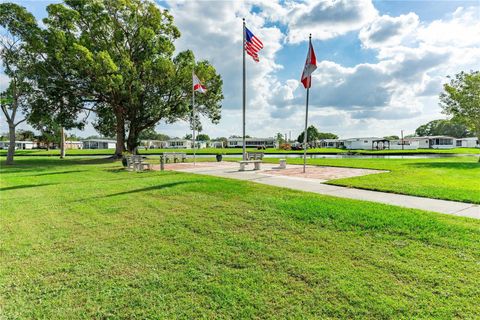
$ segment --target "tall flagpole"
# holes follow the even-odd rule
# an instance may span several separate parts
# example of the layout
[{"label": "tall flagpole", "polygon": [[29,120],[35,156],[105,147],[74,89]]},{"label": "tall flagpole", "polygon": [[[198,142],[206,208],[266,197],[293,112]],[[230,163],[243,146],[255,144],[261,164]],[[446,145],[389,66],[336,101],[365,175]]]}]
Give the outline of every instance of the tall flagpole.
[{"label": "tall flagpole", "polygon": [[246,37],[245,22],[245,18],[243,18],[243,40],[242,44],[243,58],[243,135],[242,156],[243,160],[246,160],[246,137],[245,133],[246,123],[245,116],[246,118],[246,73],[245,52],[245,43]]},{"label": "tall flagpole", "polygon": [[[309,91],[311,84],[311,79],[310,77],[307,89],[306,98],[306,109],[305,120],[304,139],[304,146],[303,173],[307,172],[306,171],[306,163],[307,145],[307,138],[308,134],[307,130],[308,120],[308,116],[309,96]],[[311,33],[309,36],[309,49],[310,51],[311,41]]]},{"label": "tall flagpole", "polygon": [[308,131],[307,133],[308,118],[308,114],[309,96],[309,88],[307,88],[306,99],[306,108],[305,121],[304,140],[304,149],[303,173],[307,172],[306,171],[306,163],[307,145],[307,139]]},{"label": "tall flagpole", "polygon": [[193,144],[193,157],[194,167],[196,164],[196,154],[195,135],[195,92],[193,80],[194,78],[194,73],[195,59],[194,61],[194,65],[192,69],[192,128],[193,132],[192,136]]}]

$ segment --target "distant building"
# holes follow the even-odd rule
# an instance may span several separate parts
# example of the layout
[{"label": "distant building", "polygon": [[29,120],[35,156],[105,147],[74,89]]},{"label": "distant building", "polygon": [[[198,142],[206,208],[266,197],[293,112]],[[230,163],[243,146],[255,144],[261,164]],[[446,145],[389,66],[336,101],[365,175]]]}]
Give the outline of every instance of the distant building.
[{"label": "distant building", "polygon": [[478,138],[474,137],[470,137],[466,138],[462,138],[456,139],[455,145],[456,147],[473,148],[480,148],[480,144]]},{"label": "distant building", "polygon": [[208,143],[206,142],[208,141],[196,141],[195,143],[195,147],[198,149],[202,149],[207,148]]},{"label": "distant building", "polygon": [[210,147],[215,148],[223,148],[224,146],[224,142],[222,141],[210,141]]},{"label": "distant building", "polygon": [[446,136],[426,136],[422,137],[416,137],[405,139],[403,140],[418,141],[420,149],[424,149],[428,148],[433,149],[448,149],[455,148],[455,146],[454,142],[456,139],[452,137]]},{"label": "distant building", "polygon": [[376,137],[362,137],[360,138],[355,138],[345,139],[344,142],[346,149],[355,150],[384,150],[390,148],[390,141],[387,139]]},{"label": "distant building", "polygon": [[[245,139],[246,145],[246,147],[254,148],[263,147],[268,148],[272,148],[276,147],[277,143],[276,139],[272,138],[247,138]],[[227,139],[227,147],[230,148],[243,148],[243,138],[231,138]]]},{"label": "distant building", "polygon": [[345,140],[337,139],[323,139],[315,141],[315,145],[322,148],[343,148],[345,144]]},{"label": "distant building", "polygon": [[390,140],[390,149],[393,150],[414,150],[419,149],[419,141],[415,140],[407,139],[399,139],[397,140]]},{"label": "distant building", "polygon": [[83,147],[83,149],[115,149],[116,147],[116,141],[112,140],[104,139],[87,139],[89,140],[84,140],[82,141]]},{"label": "distant building", "polygon": [[148,149],[158,149],[167,148],[168,144],[168,142],[167,141],[157,140],[141,140],[141,146],[145,147]]},{"label": "distant building", "polygon": [[[15,141],[15,149],[18,150],[29,149],[33,149],[35,146],[35,142],[31,141]],[[0,141],[0,149],[8,149],[9,145],[10,145],[9,141]]]},{"label": "distant building", "polygon": [[68,149],[82,149],[83,147],[83,142],[81,141],[71,141],[67,140],[66,142],[65,140],[65,148]]},{"label": "distant building", "polygon": [[167,141],[167,145],[166,148],[173,149],[191,149],[192,147],[192,140],[186,139],[172,139]]}]

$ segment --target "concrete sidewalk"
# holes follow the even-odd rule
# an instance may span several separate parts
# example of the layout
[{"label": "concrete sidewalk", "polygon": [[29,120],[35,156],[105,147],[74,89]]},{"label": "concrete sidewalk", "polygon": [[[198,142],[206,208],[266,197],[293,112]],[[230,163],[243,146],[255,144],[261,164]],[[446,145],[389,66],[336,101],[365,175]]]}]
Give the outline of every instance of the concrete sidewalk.
[{"label": "concrete sidewalk", "polygon": [[[268,170],[272,170],[276,165],[272,164],[262,164],[262,170],[256,171],[238,171],[238,164],[233,162],[231,166],[224,163],[219,167],[213,166],[207,166],[191,167],[183,169],[179,168],[174,169],[177,171],[209,175],[248,181],[274,186],[338,197],[376,202],[381,203],[409,208],[417,209],[473,218],[480,219],[480,206],[466,203],[411,196],[382,192],[335,186],[324,184],[325,180],[305,178],[268,174]],[[293,164],[287,167],[293,167]]]}]

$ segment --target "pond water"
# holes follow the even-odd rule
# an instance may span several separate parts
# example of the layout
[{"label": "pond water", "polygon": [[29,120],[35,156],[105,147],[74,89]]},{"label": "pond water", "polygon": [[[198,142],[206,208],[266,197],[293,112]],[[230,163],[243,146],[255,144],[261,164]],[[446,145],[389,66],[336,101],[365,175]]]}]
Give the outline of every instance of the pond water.
[{"label": "pond water", "polygon": [[[307,158],[312,159],[341,159],[345,158],[368,159],[373,159],[377,158],[386,159],[418,159],[437,158],[448,157],[471,156],[477,156],[479,155],[465,154],[422,154],[400,155],[359,155],[337,154],[307,154]],[[303,154],[265,154],[263,158],[303,158]],[[223,155],[224,158],[238,158],[242,155],[238,154],[236,155]],[[212,155],[196,155],[196,157],[201,158],[208,158],[215,157]],[[188,155],[188,157],[193,157],[193,155]]]},{"label": "pond water", "polygon": [[[337,154],[307,154],[307,159],[346,159],[350,158],[355,159],[416,159],[441,158],[450,157],[475,156],[480,156],[477,154],[418,154],[396,155],[359,155]],[[276,159],[281,158],[303,158],[303,154],[264,154],[264,158],[272,158]],[[73,157],[92,158],[103,158],[108,157],[105,155],[83,155],[79,154],[69,155],[67,151],[67,156]],[[216,155],[197,154],[195,158],[214,158]],[[223,158],[241,158],[241,154],[228,154],[223,156]],[[144,156],[151,158],[155,158],[161,156],[158,154],[148,154]],[[188,154],[187,158],[193,158],[193,154]],[[58,155],[47,155],[50,156],[58,157]]]}]

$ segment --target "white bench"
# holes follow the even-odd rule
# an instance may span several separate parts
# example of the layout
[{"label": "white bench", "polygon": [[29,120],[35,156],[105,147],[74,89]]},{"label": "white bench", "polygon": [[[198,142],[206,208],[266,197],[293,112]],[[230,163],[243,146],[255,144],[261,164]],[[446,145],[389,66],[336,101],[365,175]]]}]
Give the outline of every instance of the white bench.
[{"label": "white bench", "polygon": [[241,160],[243,161],[239,161],[240,167],[239,171],[245,171],[245,166],[248,164],[253,163],[254,165],[254,169],[252,170],[260,170],[260,164],[263,162],[260,160]]},{"label": "white bench", "polygon": [[264,153],[260,152],[247,152],[246,155],[246,160],[263,160]]},{"label": "white bench", "polygon": [[127,170],[143,171],[145,167],[146,168],[149,170],[151,170],[151,164],[149,163],[144,162],[142,156],[138,155],[134,155],[132,156],[128,156],[127,159]]},{"label": "white bench", "polygon": [[171,152],[173,153],[164,153],[160,156],[164,158],[165,163],[172,161],[175,163],[180,162],[186,162],[187,157],[186,153],[175,153]]}]

